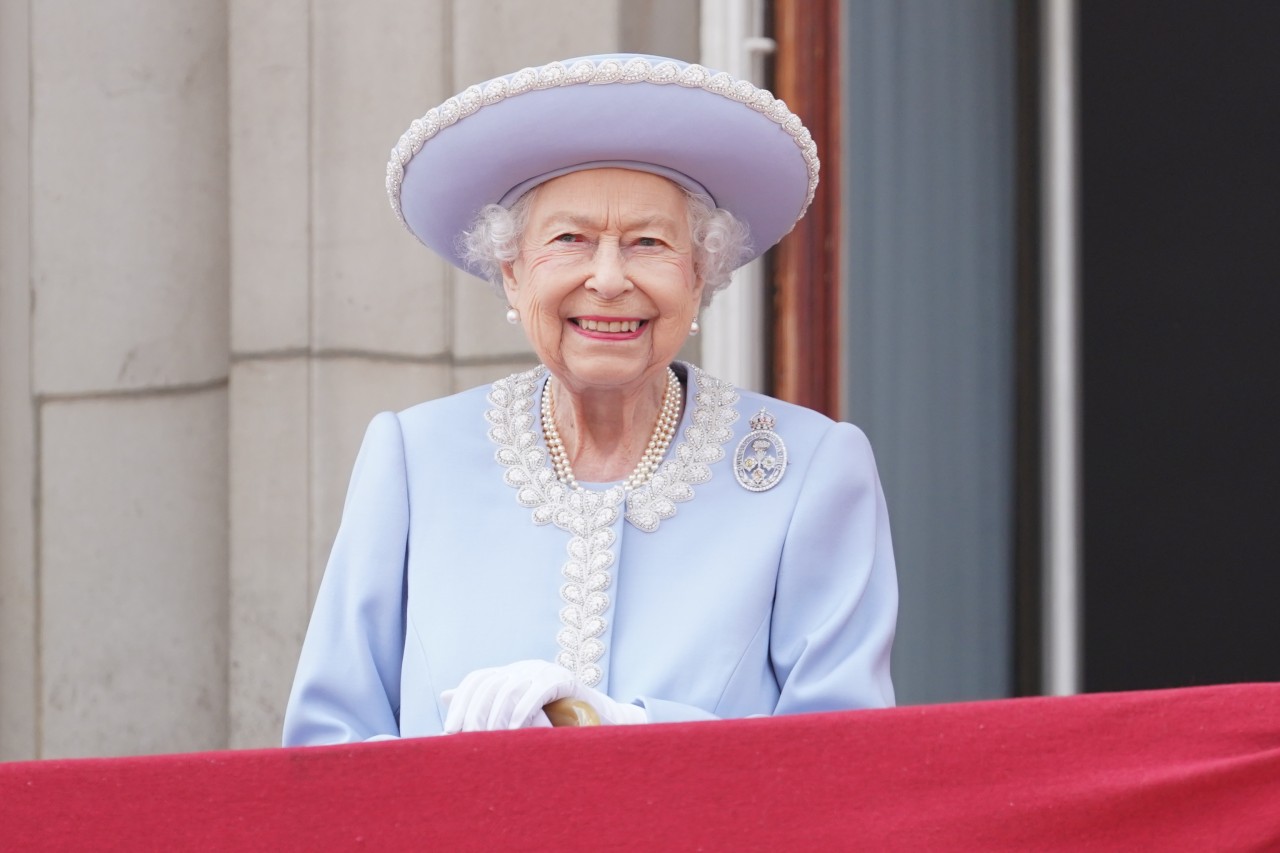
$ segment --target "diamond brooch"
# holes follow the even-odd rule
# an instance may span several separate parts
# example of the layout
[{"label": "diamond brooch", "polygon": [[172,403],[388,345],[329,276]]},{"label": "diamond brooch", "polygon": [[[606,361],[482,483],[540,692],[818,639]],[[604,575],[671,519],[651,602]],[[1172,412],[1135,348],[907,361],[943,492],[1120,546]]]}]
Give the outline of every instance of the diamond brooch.
[{"label": "diamond brooch", "polygon": [[734,473],[739,484],[750,491],[761,492],[771,489],[780,482],[787,465],[786,449],[781,437],[773,431],[776,422],[774,417],[763,408],[748,421],[752,430],[738,444],[734,459]]}]

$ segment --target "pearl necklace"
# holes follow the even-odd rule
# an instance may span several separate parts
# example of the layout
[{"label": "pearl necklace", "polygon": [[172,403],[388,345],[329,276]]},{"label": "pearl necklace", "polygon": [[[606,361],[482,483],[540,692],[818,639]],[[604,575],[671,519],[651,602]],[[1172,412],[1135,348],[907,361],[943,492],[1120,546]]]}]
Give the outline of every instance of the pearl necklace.
[{"label": "pearl necklace", "polygon": [[[675,434],[682,407],[682,387],[675,372],[669,367],[667,373],[667,384],[661,409],[650,440],[637,466],[623,483],[624,490],[628,492],[647,483],[660,464]],[[587,491],[576,481],[565,449],[554,420],[554,401],[549,378],[544,387],[541,403],[541,421],[552,464],[559,480],[565,485],[579,492]]]}]

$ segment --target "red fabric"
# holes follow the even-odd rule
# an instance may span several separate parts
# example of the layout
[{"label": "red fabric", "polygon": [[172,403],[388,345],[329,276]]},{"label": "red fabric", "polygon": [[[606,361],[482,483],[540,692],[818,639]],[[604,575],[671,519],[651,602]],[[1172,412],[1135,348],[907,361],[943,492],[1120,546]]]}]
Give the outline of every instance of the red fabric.
[{"label": "red fabric", "polygon": [[580,730],[541,730],[463,735],[353,746],[0,764],[0,850],[123,849],[219,850],[416,849],[439,845],[455,849],[589,849],[1280,850],[1280,683],[1048,699],[1015,700],[752,720]]}]

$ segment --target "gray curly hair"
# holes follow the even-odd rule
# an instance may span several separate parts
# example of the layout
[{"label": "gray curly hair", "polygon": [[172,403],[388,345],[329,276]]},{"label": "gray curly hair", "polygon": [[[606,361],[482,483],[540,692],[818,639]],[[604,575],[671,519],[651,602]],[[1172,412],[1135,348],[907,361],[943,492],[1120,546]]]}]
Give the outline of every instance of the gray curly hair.
[{"label": "gray curly hair", "polygon": [[[717,207],[708,196],[682,189],[686,197],[690,229],[693,241],[695,270],[705,283],[700,304],[708,306],[714,295],[729,285],[732,273],[751,252],[749,227],[728,211]],[[514,261],[519,253],[519,241],[527,224],[532,203],[538,191],[536,187],[523,195],[509,210],[497,204],[488,204],[479,211],[471,227],[462,234],[459,243],[461,256],[471,270],[488,281],[500,298],[505,298],[502,286],[502,264]]]}]

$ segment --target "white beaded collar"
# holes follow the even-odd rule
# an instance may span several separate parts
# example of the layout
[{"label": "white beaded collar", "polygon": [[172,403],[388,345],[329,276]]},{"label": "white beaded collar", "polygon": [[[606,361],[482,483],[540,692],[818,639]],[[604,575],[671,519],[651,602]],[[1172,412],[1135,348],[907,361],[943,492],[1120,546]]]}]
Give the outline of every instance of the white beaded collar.
[{"label": "white beaded collar", "polygon": [[[664,520],[676,514],[675,504],[693,499],[694,486],[711,480],[710,466],[725,456],[724,446],[732,439],[731,425],[740,417],[735,408],[740,396],[731,384],[714,378],[695,366],[677,363],[677,372],[683,372],[691,383],[693,402],[681,440],[648,482],[627,495],[619,485],[605,490],[585,490],[586,503],[619,506],[625,497],[627,520],[640,530],[653,533]],[[498,446],[494,458],[505,468],[504,481],[517,490],[518,503],[533,510],[532,519],[538,525],[556,522],[559,527],[570,529],[555,518],[558,509],[568,509],[574,514],[569,498],[572,491],[561,484],[547,462],[547,453],[536,431],[537,419],[536,401],[549,372],[542,366],[495,381],[487,397],[492,407],[485,414],[490,425],[489,438]]]}]

